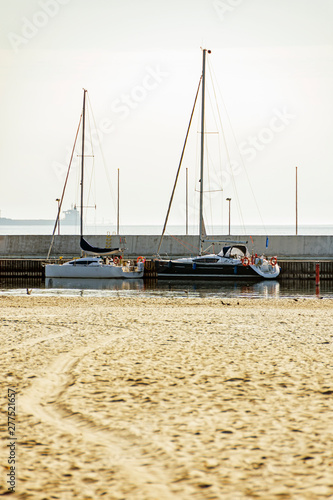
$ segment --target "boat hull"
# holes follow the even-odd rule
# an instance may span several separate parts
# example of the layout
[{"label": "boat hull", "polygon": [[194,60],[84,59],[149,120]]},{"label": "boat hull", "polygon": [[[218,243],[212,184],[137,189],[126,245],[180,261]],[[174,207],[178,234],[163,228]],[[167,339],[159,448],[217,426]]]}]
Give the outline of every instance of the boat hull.
[{"label": "boat hull", "polygon": [[102,279],[136,279],[143,278],[144,270],[140,268],[132,271],[125,267],[106,265],[96,266],[70,265],[49,264],[45,266],[45,278],[59,278]]},{"label": "boat hull", "polygon": [[176,261],[156,260],[155,263],[157,275],[158,279],[203,279],[201,280],[244,279],[258,280],[267,279],[276,279],[278,276],[280,271],[279,266],[271,266],[271,268],[264,271],[254,265],[245,266],[240,263],[234,264],[198,264],[178,262]]}]

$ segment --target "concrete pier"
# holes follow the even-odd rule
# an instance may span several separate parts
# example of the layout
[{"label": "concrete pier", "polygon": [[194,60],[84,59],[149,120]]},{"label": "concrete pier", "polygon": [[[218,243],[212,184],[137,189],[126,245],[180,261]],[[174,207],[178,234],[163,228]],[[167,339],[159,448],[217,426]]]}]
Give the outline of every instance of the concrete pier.
[{"label": "concrete pier", "polygon": [[[266,250],[266,236],[243,237],[229,236],[222,235],[209,238],[211,239],[229,241],[247,241],[248,249],[259,255],[263,253],[269,257],[276,255],[282,270],[279,279],[316,280],[316,265],[321,280],[333,280],[333,236],[269,236],[269,244]],[[44,267],[51,240],[50,236],[41,235],[0,236],[0,277],[44,277]],[[145,273],[147,279],[154,279],[155,275],[154,263],[152,261],[158,247],[160,236],[143,235],[111,236],[87,236],[86,239],[93,245],[103,247],[124,247],[123,258],[136,259],[139,255],[147,258]],[[198,236],[165,236],[159,256],[166,258],[174,258],[193,255],[197,254]],[[79,236],[57,235],[55,239],[50,257],[53,262],[60,258],[67,260],[80,256]],[[212,244],[208,251],[218,253],[224,244],[217,242]]]},{"label": "concrete pier", "polygon": [[[208,237],[211,239],[228,241],[247,241],[249,250],[259,255],[263,253],[268,256],[276,255],[279,260],[328,260],[333,260],[333,236],[268,236],[269,240],[268,248],[266,249],[266,236],[252,236],[253,244],[249,236],[221,236]],[[0,258],[23,258],[46,259],[52,237],[45,235],[7,235],[0,237]],[[85,238],[93,245],[103,247],[124,247],[124,257],[135,258],[140,255],[150,258],[155,255],[159,244],[160,235],[126,235],[120,236],[92,235]],[[165,236],[160,251],[160,257],[175,257],[196,255],[198,251],[198,237],[191,235],[185,236]],[[71,258],[80,256],[79,236],[63,235],[56,235],[50,258]],[[222,247],[224,243],[217,243],[211,244],[207,243],[205,248],[211,245],[209,251],[218,252]]]}]

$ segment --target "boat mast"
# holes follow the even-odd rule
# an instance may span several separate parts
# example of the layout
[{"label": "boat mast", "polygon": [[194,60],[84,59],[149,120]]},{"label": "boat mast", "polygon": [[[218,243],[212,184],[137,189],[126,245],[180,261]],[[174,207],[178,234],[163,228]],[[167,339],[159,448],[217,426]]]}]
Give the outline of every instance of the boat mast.
[{"label": "boat mast", "polygon": [[80,246],[82,251],[91,253],[99,255],[106,255],[114,253],[119,253],[123,250],[119,248],[102,248],[91,246],[83,237],[83,211],[84,203],[83,192],[84,170],[84,153],[85,131],[85,106],[87,89],[83,89],[84,93],[83,98],[82,125],[82,144],[81,167],[81,180],[80,184],[81,188],[81,200],[80,223]]},{"label": "boat mast", "polygon": [[199,223],[199,255],[202,255],[203,249],[203,208],[204,178],[204,152],[205,120],[205,81],[206,59],[206,52],[211,53],[211,51],[203,48],[203,54],[202,77],[202,99],[201,122],[201,147],[200,170],[200,200]]},{"label": "boat mast", "polygon": [[83,89],[84,90],[83,99],[82,123],[82,146],[81,167],[81,180],[80,184],[81,190],[81,200],[80,221],[80,235],[82,238],[83,234],[83,201],[84,203],[83,196],[83,191],[84,169],[84,152],[85,130],[85,102],[86,94],[87,90]]}]

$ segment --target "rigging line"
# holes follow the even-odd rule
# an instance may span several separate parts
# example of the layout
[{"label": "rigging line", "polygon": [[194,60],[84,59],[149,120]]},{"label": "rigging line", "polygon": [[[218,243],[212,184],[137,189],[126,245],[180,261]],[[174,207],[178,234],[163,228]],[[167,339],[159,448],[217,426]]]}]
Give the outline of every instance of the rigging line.
[{"label": "rigging line", "polygon": [[195,108],[200,87],[202,80],[202,75],[201,75],[198,86],[190,118],[185,139],[178,168],[176,175],[175,181],[170,200],[164,225],[162,233],[157,251],[157,255],[158,255],[161,247],[168,220],[175,191],[180,171],[187,141],[190,129]]},{"label": "rigging line", "polygon": [[[195,146],[196,146],[195,153],[195,162],[194,191],[200,194],[200,181],[199,183],[200,175],[200,145],[201,137],[200,128],[201,118],[200,113],[197,113],[197,119],[196,128],[197,132]],[[194,210],[194,214],[199,214],[199,196],[194,195],[193,200]],[[197,220],[197,218],[195,215],[195,225]],[[199,227],[198,230],[199,232]]]},{"label": "rigging line", "polygon": [[[223,192],[223,190],[221,187],[220,189],[212,190],[210,189],[202,191],[205,193],[212,193],[219,192]],[[197,192],[201,192],[200,191],[196,189],[195,191]]]},{"label": "rigging line", "polygon": [[80,207],[80,169],[79,158],[78,160],[79,155],[75,155],[77,156],[74,158],[76,172],[75,187],[76,185],[75,194],[75,204]]},{"label": "rigging line", "polygon": [[[255,203],[261,222],[265,232],[265,234],[267,234],[267,230],[261,214],[261,212],[255,196],[253,188],[249,177],[248,172],[246,167],[242,156],[240,152],[237,140],[232,126],[231,125],[231,121],[226,107],[224,103],[222,95],[220,89],[218,88],[225,110],[230,126],[231,132],[235,142],[239,155],[241,163],[245,172],[248,183]],[[213,67],[212,69],[212,73],[214,73]],[[214,74],[215,80],[216,78]]]},{"label": "rigging line", "polygon": [[[205,169],[204,169],[206,173],[207,181],[208,186],[210,186],[210,171],[209,167],[210,165],[210,161],[209,163],[210,158],[208,150],[208,141],[204,141],[204,158],[206,159],[205,164]],[[206,214],[207,216],[206,222],[208,220],[208,216],[206,212],[207,212],[203,202],[202,215],[202,220],[203,230],[206,236],[205,217]],[[212,214],[212,212],[211,197],[209,197],[210,218],[211,222],[213,221]],[[205,114],[203,118],[204,122],[204,127],[203,125],[204,134],[206,135],[206,127],[207,119],[206,121],[206,116]],[[204,199],[204,195],[205,191],[202,188],[200,183],[200,191],[199,189],[200,195],[202,192],[203,201]],[[207,94],[207,90],[206,88],[206,92]]]},{"label": "rigging line", "polygon": [[[218,172],[213,158],[208,149],[208,146],[206,146],[206,151],[205,156],[207,159],[206,163],[207,167],[208,185],[211,186],[211,171],[215,176],[215,178],[220,181],[215,183],[219,186],[221,181],[219,178]],[[216,118],[216,113],[214,113],[214,107],[212,103],[211,92],[210,94],[209,89],[207,92],[211,110],[212,110],[212,117],[216,128],[216,132],[210,132],[210,134],[215,134],[219,135],[218,124]],[[210,214],[211,220],[211,226],[213,232],[214,230],[213,207],[212,195],[210,196],[209,199]],[[219,161],[220,166],[221,164],[221,157],[220,140],[217,140],[219,156],[218,154]],[[206,192],[212,193],[217,191],[221,192],[223,191],[222,182],[221,184],[221,189],[215,190],[210,189]],[[208,138],[206,142],[208,144]]]},{"label": "rigging line", "polygon": [[61,210],[64,197],[68,179],[71,166],[75,150],[77,139],[79,132],[81,124],[82,118],[82,113],[81,113],[77,130],[71,155],[67,172],[63,189],[61,197],[59,204],[56,221],[54,227],[51,241],[47,257],[48,260],[53,246],[55,235],[56,230],[60,217]]},{"label": "rigging line", "polygon": [[174,239],[182,245],[190,250],[191,250],[190,246],[191,247],[197,251],[199,250],[199,247],[196,246],[191,244],[190,243],[186,244],[179,239],[175,237],[175,236],[168,233],[168,237],[169,236]]},{"label": "rigging line", "polygon": [[[216,180],[216,184],[221,188],[217,190],[209,189],[203,192],[209,193],[218,192],[223,192],[222,178],[220,178],[216,163],[213,158],[209,151],[208,146],[206,146],[205,151],[206,164],[207,168],[206,168],[208,180],[208,185],[211,186],[211,178],[212,174],[214,175]],[[220,135],[219,130],[218,124],[214,110],[216,108],[216,104],[213,106],[211,93],[209,87],[206,90],[208,97],[211,113],[211,115],[216,131],[209,132],[205,131],[205,135]],[[209,206],[211,222],[211,228],[214,232],[213,206],[213,201],[211,195],[209,198]],[[217,141],[218,151],[218,163],[220,166],[221,171],[222,160],[221,162],[221,146],[219,138]],[[207,116],[205,117],[205,124],[207,120]],[[208,143],[208,138],[206,142]]]},{"label": "rigging line", "polygon": [[[236,201],[242,226],[244,231],[246,232],[246,228],[244,222],[242,214],[241,206],[234,177],[233,172],[231,166],[231,160],[223,126],[219,108],[220,107],[216,106],[220,124],[224,144],[226,151],[229,167],[230,165],[231,177],[233,186],[236,198]],[[212,78],[213,72],[212,67],[209,63],[209,69],[211,76],[212,87],[217,105],[217,99],[216,94],[213,77]],[[223,105],[226,111],[225,104],[221,95]],[[230,119],[227,113],[229,123],[231,127]]]},{"label": "rigging line", "polygon": [[86,93],[87,93],[86,89],[83,89],[83,100],[82,123],[82,133],[81,156],[81,177],[80,184],[81,188],[80,199],[80,236],[82,239],[83,233],[83,216],[84,212],[83,210],[84,202],[83,198],[84,176],[84,158],[85,136],[85,126],[86,104]]},{"label": "rigging line", "polygon": [[[208,90],[207,92],[208,96],[211,110],[212,110],[212,116],[216,129],[216,131],[214,132],[204,132],[207,134],[211,134],[220,135],[219,130],[218,124],[217,122],[216,115],[214,112],[214,107],[212,101],[211,93]],[[220,166],[222,164],[221,159],[220,144],[220,140],[217,141],[219,152],[219,162]],[[211,159],[214,169],[214,171],[217,177],[218,177],[217,168],[216,170],[215,164]],[[216,98],[215,101],[215,107],[217,107],[216,102]]]},{"label": "rigging line", "polygon": [[[211,183],[210,178],[210,158],[208,154],[208,146],[207,142],[208,142],[207,140],[205,144],[206,154],[206,161],[208,182],[208,186],[210,186]],[[212,202],[212,198],[213,197],[209,196],[209,202],[210,214],[212,229],[213,227],[213,217]]]},{"label": "rigging line", "polygon": [[[175,237],[175,236],[168,233],[168,237],[169,236],[174,239],[186,248],[189,248],[187,249],[191,250],[190,246],[191,247],[196,250],[196,254],[199,249],[200,248],[196,246],[191,244],[190,243],[186,244],[179,239]],[[207,249],[203,251],[205,252],[203,253],[207,253]],[[208,248],[211,246],[212,246],[211,244]]]},{"label": "rigging line", "polygon": [[[222,179],[219,179],[218,173],[215,167],[215,163],[211,153],[208,150],[208,148],[205,148],[205,155],[207,159],[208,178],[212,171],[212,174],[215,175],[216,183],[218,187],[218,189],[212,189],[209,187],[208,189],[204,190],[204,192],[208,192],[223,191]],[[209,186],[211,185],[210,183]]]},{"label": "rigging line", "polygon": [[89,103],[93,120],[94,126],[97,133],[98,143],[101,152],[102,160],[107,180],[109,188],[111,194],[111,198],[114,209],[116,213],[116,210],[115,199],[109,174],[108,170],[106,166],[106,163],[104,155],[101,144],[100,136],[98,132],[98,130],[92,108],[89,96],[88,97]]},{"label": "rigging line", "polygon": [[[222,160],[221,141],[219,137],[217,141],[218,155],[218,159],[219,171],[216,169],[214,161],[213,163],[214,171],[218,182],[217,183],[220,188],[218,191],[223,192],[223,177]],[[209,100],[211,108],[213,111],[212,115],[215,124],[216,130],[215,134],[220,135],[218,123],[216,117],[216,113],[214,113],[214,105],[213,107],[211,92],[208,92]],[[221,225],[223,225],[223,196],[221,196]],[[213,83],[212,77],[211,79],[212,83]],[[217,104],[215,107],[217,108]],[[216,97],[215,102],[216,104]],[[213,192],[215,191],[210,190]],[[210,60],[209,63],[210,66]]]},{"label": "rigging line", "polygon": [[[88,100],[89,105],[87,108],[88,113],[87,114],[88,127],[90,139],[91,153],[92,159],[93,157],[91,172],[89,186],[89,188],[86,201],[88,207],[91,194],[92,189],[93,191],[93,184],[95,177],[95,161],[93,143],[92,137],[91,122],[90,113],[92,113],[91,105],[89,99]],[[94,202],[95,208],[96,206],[96,183],[94,183],[95,191]]]}]

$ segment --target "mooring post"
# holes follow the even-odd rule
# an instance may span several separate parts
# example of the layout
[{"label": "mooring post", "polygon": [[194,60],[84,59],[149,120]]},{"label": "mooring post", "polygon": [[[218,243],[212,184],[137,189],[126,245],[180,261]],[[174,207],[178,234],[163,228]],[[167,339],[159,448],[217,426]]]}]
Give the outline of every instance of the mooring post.
[{"label": "mooring post", "polygon": [[315,266],[316,271],[315,276],[315,280],[316,286],[319,286],[320,282],[320,264],[318,263],[316,263],[316,268]]}]

